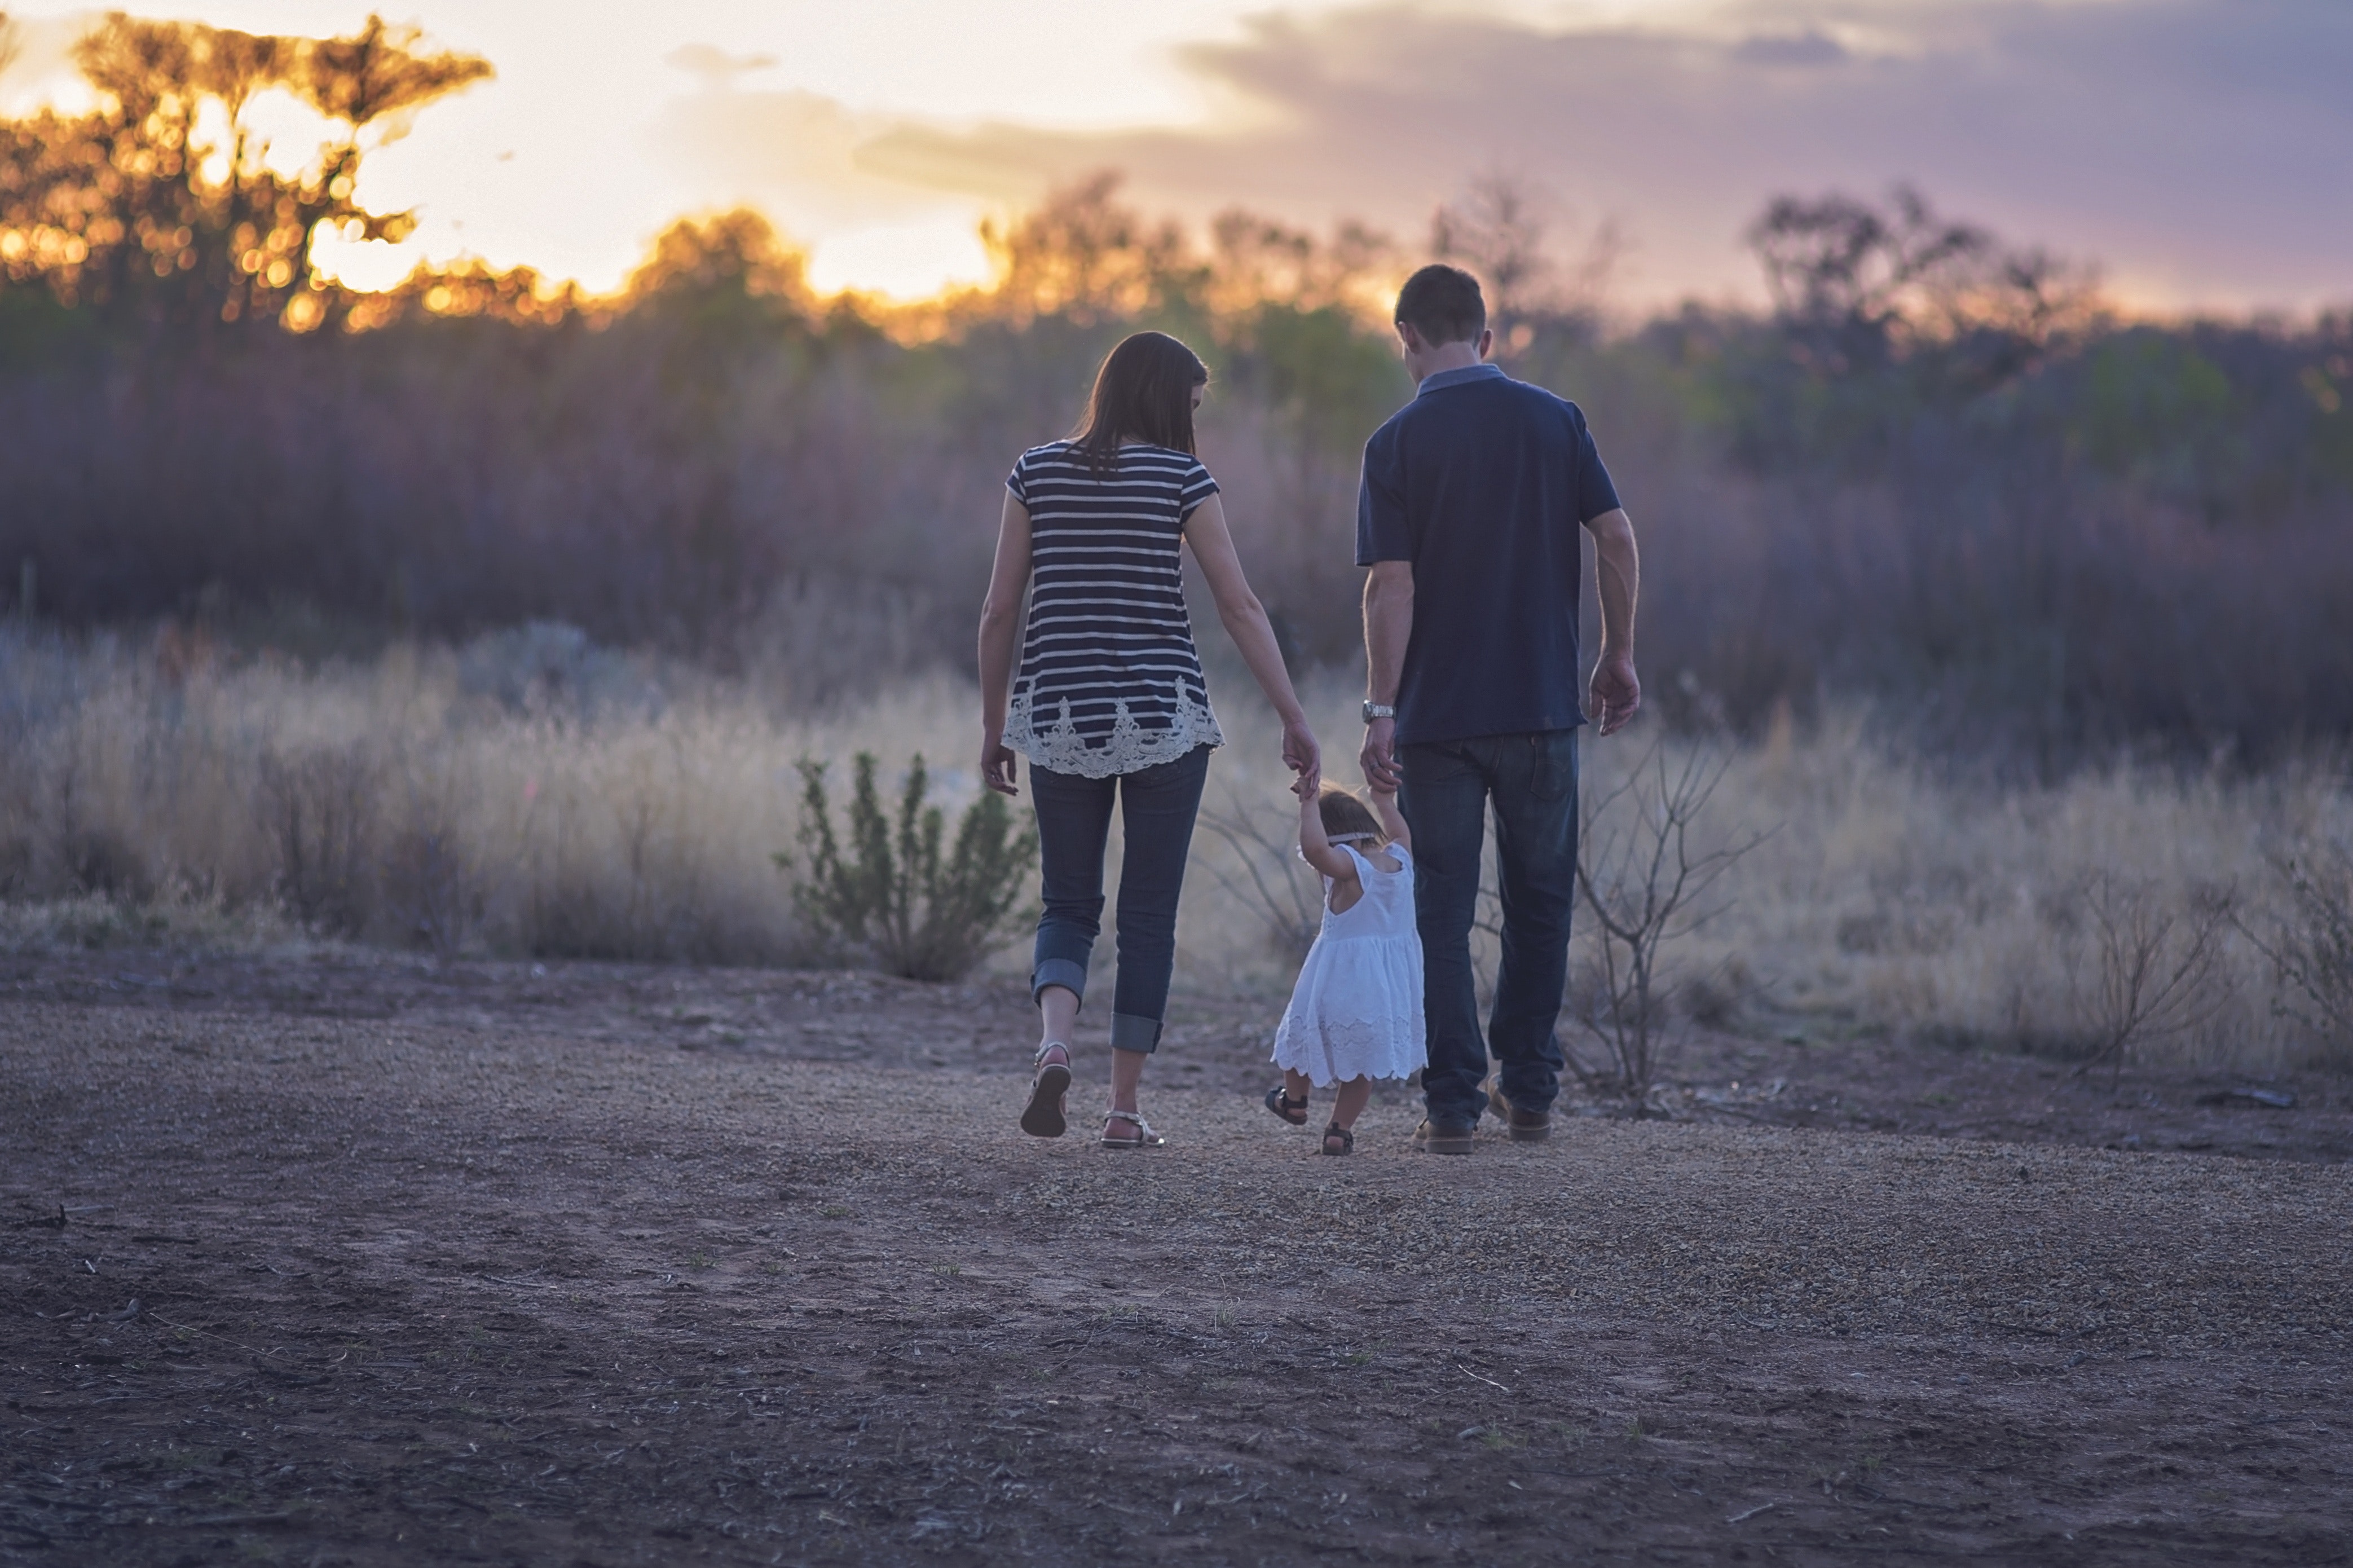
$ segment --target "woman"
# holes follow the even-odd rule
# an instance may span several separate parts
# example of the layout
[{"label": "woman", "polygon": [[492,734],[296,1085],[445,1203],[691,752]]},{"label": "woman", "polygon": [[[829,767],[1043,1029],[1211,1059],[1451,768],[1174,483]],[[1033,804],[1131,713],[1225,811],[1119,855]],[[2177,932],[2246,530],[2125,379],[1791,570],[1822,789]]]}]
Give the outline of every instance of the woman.
[{"label": "woman", "polygon": [[[1229,637],[1283,722],[1282,759],[1312,791],[1320,779],[1319,750],[1288,678],[1265,610],[1246,584],[1214,481],[1195,454],[1193,416],[1208,383],[1207,368],[1184,344],[1163,333],[1139,332],[1120,342],[1101,366],[1084,422],[1072,437],[1025,451],[1009,476],[993,573],[978,630],[984,728],[981,773],[990,789],[1016,795],[1016,751],[1029,757],[1041,850],[1043,899],[1031,979],[1043,1026],[1023,1131],[1043,1138],[1063,1133],[1072,1037],[1103,902],[1103,866],[1114,796],[1123,813],[1124,847],[1116,923],[1118,965],[1111,1026],[1111,1107],[1100,1141],[1109,1150],[1155,1147],[1166,1142],[1142,1118],[1136,1097],[1143,1069],[1160,1036],[1174,956],[1176,908],[1210,749],[1224,740],[1211,711],[1185,604],[1179,544],[1189,543]],[[1016,620],[1026,587],[1032,603],[1015,672]]]}]

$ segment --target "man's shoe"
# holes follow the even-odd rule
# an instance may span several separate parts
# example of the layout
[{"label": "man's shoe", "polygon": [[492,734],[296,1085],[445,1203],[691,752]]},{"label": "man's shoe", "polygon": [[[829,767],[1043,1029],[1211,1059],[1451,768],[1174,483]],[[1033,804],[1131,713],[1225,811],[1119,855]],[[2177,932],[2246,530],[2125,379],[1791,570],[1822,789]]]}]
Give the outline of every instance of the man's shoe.
[{"label": "man's shoe", "polygon": [[1489,1106],[1498,1119],[1504,1123],[1512,1141],[1531,1142],[1547,1141],[1551,1129],[1551,1118],[1548,1112],[1525,1112],[1513,1106],[1504,1095],[1499,1086],[1491,1086],[1489,1092]]},{"label": "man's shoe", "polygon": [[1425,1119],[1413,1134],[1413,1144],[1432,1154],[1468,1155],[1472,1152],[1474,1144],[1474,1127],[1469,1124],[1435,1124]]}]

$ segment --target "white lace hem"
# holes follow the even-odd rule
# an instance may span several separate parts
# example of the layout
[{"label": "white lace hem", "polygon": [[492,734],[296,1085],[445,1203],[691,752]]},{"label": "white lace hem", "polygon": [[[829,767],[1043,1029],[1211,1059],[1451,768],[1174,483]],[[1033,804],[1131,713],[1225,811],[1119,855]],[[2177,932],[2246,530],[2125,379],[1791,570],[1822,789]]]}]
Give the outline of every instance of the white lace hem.
[{"label": "white lace hem", "polygon": [[1402,1079],[1426,1065],[1424,1025],[1420,1016],[1366,1019],[1305,1017],[1288,1012],[1278,1026],[1271,1055],[1272,1065],[1306,1074],[1318,1088],[1364,1076],[1377,1079]]},{"label": "white lace hem", "polygon": [[1082,777],[1102,778],[1130,773],[1180,760],[1202,745],[1222,746],[1225,739],[1209,707],[1182,688],[1176,696],[1176,711],[1166,730],[1146,730],[1135,721],[1124,700],[1118,702],[1112,733],[1101,745],[1091,745],[1074,731],[1066,699],[1057,700],[1055,722],[1040,732],[1029,692],[1016,691],[1009,701],[1003,742],[1041,768]]}]

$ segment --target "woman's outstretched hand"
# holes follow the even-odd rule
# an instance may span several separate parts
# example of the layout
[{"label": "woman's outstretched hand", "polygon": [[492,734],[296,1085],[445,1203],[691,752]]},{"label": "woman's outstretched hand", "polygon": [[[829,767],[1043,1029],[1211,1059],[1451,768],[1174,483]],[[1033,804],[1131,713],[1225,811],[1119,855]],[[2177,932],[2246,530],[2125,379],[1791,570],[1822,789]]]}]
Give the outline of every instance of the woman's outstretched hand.
[{"label": "woman's outstretched hand", "polygon": [[1303,795],[1320,787],[1320,747],[1303,716],[1283,721],[1282,758],[1285,765],[1293,771],[1297,780],[1295,786]]},{"label": "woman's outstretched hand", "polygon": [[980,761],[980,773],[983,783],[991,790],[1009,796],[1017,796],[1017,753],[1004,744],[998,732],[985,731]]}]

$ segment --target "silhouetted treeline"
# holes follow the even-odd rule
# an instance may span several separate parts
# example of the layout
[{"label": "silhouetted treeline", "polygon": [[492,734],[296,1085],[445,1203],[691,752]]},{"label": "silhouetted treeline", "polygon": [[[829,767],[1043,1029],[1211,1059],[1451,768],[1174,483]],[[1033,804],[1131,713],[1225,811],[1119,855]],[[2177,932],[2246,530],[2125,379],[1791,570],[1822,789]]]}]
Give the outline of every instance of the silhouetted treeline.
[{"label": "silhouetted treeline", "polygon": [[[340,626],[453,635],[536,618],[727,662],[766,646],[866,674],[965,652],[1007,468],[1018,449],[1069,428],[1099,355],[1124,331],[1156,325],[1198,343],[1218,376],[1202,436],[1258,584],[1302,659],[1353,658],[1357,574],[1349,563],[1357,454],[1365,435],[1410,392],[1381,324],[1386,294],[1419,254],[1356,228],[1322,239],[1237,213],[1201,241],[1123,207],[1108,177],[1066,192],[991,239],[997,283],[910,310],[813,296],[789,247],[747,213],[673,227],[619,298],[594,301],[522,273],[422,272],[388,296],[344,295],[309,270],[304,199],[248,270],[232,201],[192,174],[174,193],[90,178],[74,202],[24,194],[58,121],[0,128],[0,584],[30,561],[39,614],[74,624],[301,613]],[[2151,324],[2113,320],[2082,274],[1936,215],[1919,197],[1775,201],[1750,234],[1777,304],[1766,314],[1690,308],[1611,329],[1510,191],[1490,185],[1440,216],[1431,239],[1491,278],[1505,365],[1585,405],[1645,542],[1644,668],[1669,715],[1749,731],[1833,695],[1865,695],[1934,743],[2048,767],[2129,742],[2253,762],[2353,728],[2353,319]],[[372,23],[375,65],[278,41],[201,47],[280,74],[372,68],[428,98],[480,73],[480,62],[421,56]],[[195,133],[185,105],[136,119],[111,109],[73,132],[101,165]],[[47,215],[146,237],[101,288]],[[138,200],[195,214],[159,241]],[[197,70],[147,37],[149,68]]]},{"label": "silhouetted treeline", "polygon": [[[420,51],[418,32],[371,17],[358,33],[336,39],[261,35],[192,23],[141,20],[112,12],[77,42],[73,57],[98,105],[80,114],[47,110],[0,125],[0,282],[33,285],[118,327],[138,321],[184,339],[239,323],[283,321],[301,330],[336,322],[348,297],[321,282],[313,255],[314,237],[327,229],[354,239],[401,239],[415,228],[411,215],[373,213],[353,199],[363,157],[420,108],[492,74],[479,57]],[[286,92],[315,113],[322,136],[312,154],[291,174],[248,115],[257,98],[274,90]],[[0,64],[9,58],[8,16],[0,11]]]}]

